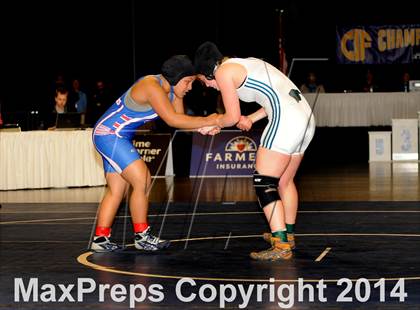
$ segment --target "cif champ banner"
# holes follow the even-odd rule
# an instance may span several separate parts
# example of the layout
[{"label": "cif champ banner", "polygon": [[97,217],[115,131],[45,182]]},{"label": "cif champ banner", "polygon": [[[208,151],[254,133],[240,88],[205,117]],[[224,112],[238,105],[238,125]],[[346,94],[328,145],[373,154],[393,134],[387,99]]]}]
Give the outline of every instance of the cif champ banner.
[{"label": "cif champ banner", "polygon": [[133,138],[132,143],[139,153],[149,169],[152,176],[158,176],[173,175],[173,164],[171,144],[171,134],[155,134],[144,132],[138,131]]},{"label": "cif champ banner", "polygon": [[375,26],[337,27],[336,33],[337,43],[337,61],[341,64],[380,64],[403,63],[409,63],[413,62],[414,58],[420,56],[420,24],[412,24],[410,25],[391,25]]},{"label": "cif champ banner", "polygon": [[247,132],[243,132],[239,130],[224,130],[212,137],[213,136],[204,136],[196,132],[193,133],[192,142],[192,149],[190,169],[190,177],[204,177],[233,176],[252,176],[255,166],[255,161],[256,153],[259,143],[262,131],[254,130]]}]

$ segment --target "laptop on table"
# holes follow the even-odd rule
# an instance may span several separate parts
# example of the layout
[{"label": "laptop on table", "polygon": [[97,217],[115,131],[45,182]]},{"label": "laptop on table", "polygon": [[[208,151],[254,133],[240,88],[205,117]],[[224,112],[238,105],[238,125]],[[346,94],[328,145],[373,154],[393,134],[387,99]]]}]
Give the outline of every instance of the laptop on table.
[{"label": "laptop on table", "polygon": [[56,119],[56,130],[70,130],[83,129],[87,128],[87,125],[83,124],[83,113],[73,112],[68,112],[66,113],[58,113]]}]

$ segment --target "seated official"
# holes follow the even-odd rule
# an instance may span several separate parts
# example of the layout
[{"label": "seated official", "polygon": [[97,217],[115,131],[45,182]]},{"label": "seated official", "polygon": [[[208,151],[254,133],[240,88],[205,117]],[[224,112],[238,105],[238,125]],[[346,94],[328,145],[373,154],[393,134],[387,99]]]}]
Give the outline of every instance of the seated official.
[{"label": "seated official", "polygon": [[68,91],[64,88],[57,88],[55,94],[55,104],[52,110],[48,112],[44,118],[44,128],[51,130],[55,129],[57,114],[61,113],[65,113],[68,112],[67,104],[68,98]]}]

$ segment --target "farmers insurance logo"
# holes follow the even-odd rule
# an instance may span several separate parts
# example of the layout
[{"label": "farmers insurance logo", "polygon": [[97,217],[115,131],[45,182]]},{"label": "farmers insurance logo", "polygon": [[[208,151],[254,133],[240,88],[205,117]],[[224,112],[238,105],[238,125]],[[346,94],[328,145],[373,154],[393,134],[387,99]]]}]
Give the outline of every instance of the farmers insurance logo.
[{"label": "farmers insurance logo", "polygon": [[254,140],[248,137],[244,136],[239,136],[233,138],[226,143],[224,150],[224,152],[208,153],[206,155],[206,160],[211,162],[216,166],[212,166],[217,170],[229,171],[231,172],[235,170],[250,170],[255,169],[255,156],[257,148]]},{"label": "farmers insurance logo", "polygon": [[235,151],[240,153],[245,152],[253,152],[257,151],[256,143],[251,138],[244,136],[237,136],[239,137],[235,137],[226,143],[225,150],[226,152],[230,152]]},{"label": "farmers insurance logo", "polygon": [[233,138],[226,143],[225,147],[224,152],[220,152],[212,153],[213,152],[206,153],[206,161],[210,161],[216,163],[216,169],[248,169],[252,168],[255,160],[255,153],[257,150],[256,144],[253,139],[245,136],[239,136]]},{"label": "farmers insurance logo", "polygon": [[210,151],[208,141],[203,139],[199,134],[193,135],[193,141],[190,170],[190,177],[205,176],[216,176],[221,175],[226,176],[227,174],[237,176],[250,176],[255,168],[255,160],[261,133],[260,131],[254,131],[248,134],[239,133],[236,131],[227,131],[215,136]]}]

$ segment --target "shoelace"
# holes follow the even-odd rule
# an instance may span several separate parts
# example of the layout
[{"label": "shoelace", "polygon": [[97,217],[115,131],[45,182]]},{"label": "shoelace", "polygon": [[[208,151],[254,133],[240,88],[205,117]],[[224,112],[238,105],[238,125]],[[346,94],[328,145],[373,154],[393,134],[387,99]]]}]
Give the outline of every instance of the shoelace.
[{"label": "shoelace", "polygon": [[159,239],[156,237],[150,234],[149,233],[146,237],[146,240],[151,243],[153,244],[157,244],[159,243]]},{"label": "shoelace", "polygon": [[114,243],[109,243],[105,245],[106,248],[111,249],[117,249],[118,247],[118,245]]},{"label": "shoelace", "polygon": [[148,227],[143,233],[146,241],[151,243],[155,245],[159,243],[160,241],[160,239],[159,238],[152,235],[150,227]]}]

